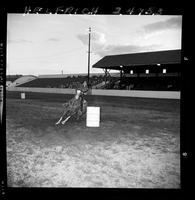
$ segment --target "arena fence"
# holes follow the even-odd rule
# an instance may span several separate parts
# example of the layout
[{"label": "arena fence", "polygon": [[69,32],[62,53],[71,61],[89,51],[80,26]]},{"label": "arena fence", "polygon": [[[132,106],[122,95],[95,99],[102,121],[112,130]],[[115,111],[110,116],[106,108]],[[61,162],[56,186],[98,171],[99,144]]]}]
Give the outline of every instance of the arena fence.
[{"label": "arena fence", "polygon": [[[96,89],[92,89],[91,95],[113,96],[134,97],[150,98],[154,98],[173,99],[180,99],[180,92],[178,91],[152,91],[134,90],[110,90]],[[37,88],[19,87],[8,87],[7,90],[10,91],[29,92],[51,93],[66,94],[75,94],[75,89],[54,88]]]}]

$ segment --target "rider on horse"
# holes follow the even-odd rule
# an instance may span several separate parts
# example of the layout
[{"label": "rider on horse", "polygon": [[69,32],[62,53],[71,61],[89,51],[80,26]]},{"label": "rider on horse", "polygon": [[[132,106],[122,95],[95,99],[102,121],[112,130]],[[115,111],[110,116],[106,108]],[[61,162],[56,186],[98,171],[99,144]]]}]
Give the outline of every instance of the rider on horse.
[{"label": "rider on horse", "polygon": [[65,122],[69,120],[69,118],[76,118],[74,119],[79,120],[86,112],[87,105],[87,101],[84,98],[85,93],[89,90],[88,89],[85,81],[84,84],[77,88],[75,96],[66,103],[63,104],[64,110],[64,111],[58,122],[56,122],[56,125],[60,123],[65,124]]}]

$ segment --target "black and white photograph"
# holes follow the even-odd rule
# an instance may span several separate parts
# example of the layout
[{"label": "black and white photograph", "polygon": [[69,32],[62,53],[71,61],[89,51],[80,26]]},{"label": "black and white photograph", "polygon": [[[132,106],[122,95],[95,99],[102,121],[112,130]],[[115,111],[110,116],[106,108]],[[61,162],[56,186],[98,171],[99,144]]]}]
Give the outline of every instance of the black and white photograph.
[{"label": "black and white photograph", "polygon": [[177,189],[181,188],[180,129],[180,106],[182,82],[181,78],[182,52],[182,15],[123,15],[43,14],[18,13],[7,13],[6,81],[6,146],[7,168],[7,186],[17,188],[140,188]]}]

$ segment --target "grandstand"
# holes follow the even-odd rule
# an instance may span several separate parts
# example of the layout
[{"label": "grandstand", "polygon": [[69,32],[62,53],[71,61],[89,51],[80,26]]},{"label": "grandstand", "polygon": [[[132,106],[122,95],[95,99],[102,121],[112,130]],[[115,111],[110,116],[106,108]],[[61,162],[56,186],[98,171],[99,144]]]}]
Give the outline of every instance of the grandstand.
[{"label": "grandstand", "polygon": [[[18,85],[17,87],[26,87],[45,88],[76,88],[81,84],[86,81],[87,81],[87,74],[83,74],[77,75],[79,74],[66,75],[41,75],[37,77],[37,78],[23,84]],[[102,87],[104,80],[104,79],[103,75],[95,74],[96,75],[91,75],[90,82],[91,86],[97,88],[99,84],[101,88]]]},{"label": "grandstand", "polygon": [[[162,91],[160,90],[169,91],[181,91],[181,70],[180,66],[181,60],[181,50],[171,50],[167,51],[147,52],[129,54],[113,55],[105,56],[91,67],[96,68],[103,69],[105,72],[105,76],[110,80],[106,87],[106,88],[111,89],[117,89],[140,90],[157,90]],[[109,72],[111,70],[118,70],[120,73],[120,81],[115,78],[111,78]]]},{"label": "grandstand", "polygon": [[[11,86],[12,87],[18,86],[22,84],[24,84],[37,78],[36,76],[32,75],[23,75],[25,76],[21,75],[17,76],[18,75],[13,75],[12,78],[13,79],[9,79],[9,75],[6,81],[6,86],[9,87]],[[13,81],[8,81],[11,80],[12,80]]]},{"label": "grandstand", "polygon": [[21,75],[7,75],[6,77],[6,81],[10,81],[13,82],[17,79],[23,76]]},{"label": "grandstand", "polygon": [[7,75],[6,78],[6,87],[7,87],[11,86],[14,81],[23,76],[21,75]]}]

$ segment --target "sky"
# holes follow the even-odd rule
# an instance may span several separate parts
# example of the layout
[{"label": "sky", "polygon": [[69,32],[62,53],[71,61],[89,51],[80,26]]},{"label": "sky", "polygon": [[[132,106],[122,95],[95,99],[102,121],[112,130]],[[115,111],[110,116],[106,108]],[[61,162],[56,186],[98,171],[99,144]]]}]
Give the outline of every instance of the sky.
[{"label": "sky", "polygon": [[86,15],[36,14],[8,14],[7,23],[7,74],[37,75],[50,74],[61,74],[63,69],[63,74],[70,74],[87,73],[88,69],[88,53],[89,27],[91,27],[91,39],[90,70],[91,73],[102,73],[102,69],[95,69],[91,66],[107,55],[113,55],[131,53],[156,51],[181,49],[182,25],[182,16],[172,15]]}]

